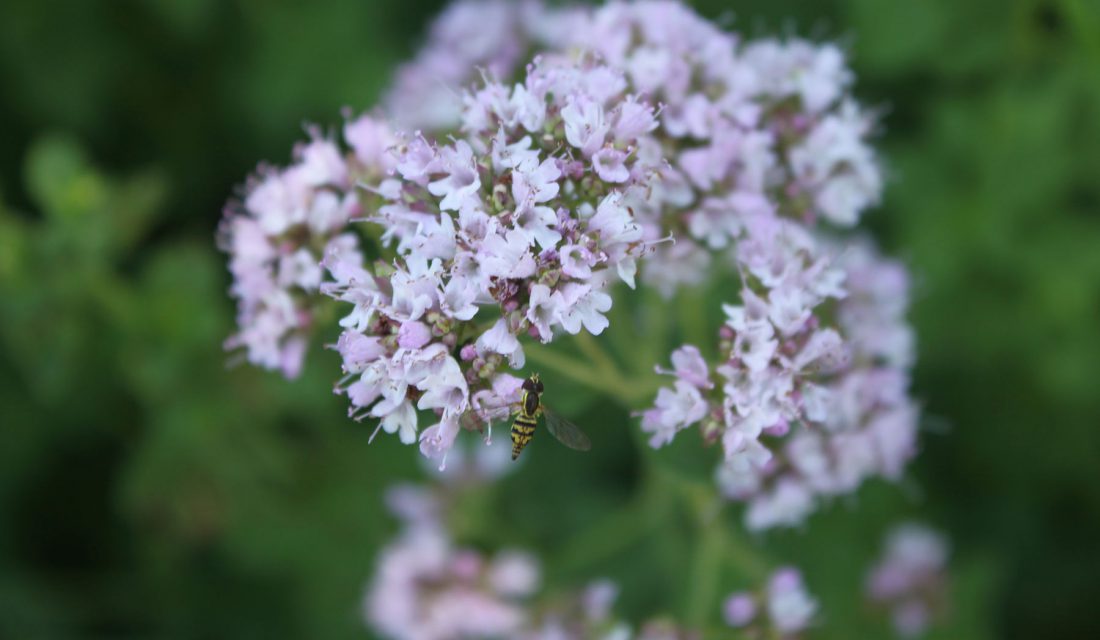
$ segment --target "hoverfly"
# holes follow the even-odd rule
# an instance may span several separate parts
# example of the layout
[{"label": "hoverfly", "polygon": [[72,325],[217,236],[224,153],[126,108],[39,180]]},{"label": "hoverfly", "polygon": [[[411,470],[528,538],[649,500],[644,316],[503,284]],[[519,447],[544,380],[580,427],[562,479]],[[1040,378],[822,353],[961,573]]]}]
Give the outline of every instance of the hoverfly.
[{"label": "hoverfly", "polygon": [[592,447],[589,438],[575,425],[554,413],[541,402],[544,387],[537,372],[524,381],[522,386],[523,392],[522,399],[511,429],[512,449],[512,459],[516,460],[533,436],[539,415],[545,416],[547,429],[559,442],[572,449],[580,451],[587,451]]}]

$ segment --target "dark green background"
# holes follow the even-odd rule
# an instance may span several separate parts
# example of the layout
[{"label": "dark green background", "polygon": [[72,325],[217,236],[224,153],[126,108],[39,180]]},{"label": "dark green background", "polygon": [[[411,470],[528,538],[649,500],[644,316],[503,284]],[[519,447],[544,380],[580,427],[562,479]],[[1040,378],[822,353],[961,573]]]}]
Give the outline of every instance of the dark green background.
[{"label": "dark green background", "polygon": [[[410,56],[438,2],[202,0],[9,0],[0,5],[0,555],[0,637],[364,637],[356,607],[378,547],[396,526],[380,507],[380,490],[396,479],[422,477],[415,451],[386,438],[367,448],[368,427],[346,421],[344,401],[328,392],[339,368],[334,354],[317,352],[297,385],[247,368],[227,369],[220,344],[233,325],[227,273],[212,241],[223,203],[259,160],[285,162],[306,121],[338,126],[341,107],[370,107],[397,62]],[[771,559],[798,561],[825,605],[817,638],[886,637],[885,624],[858,600],[861,575],[885,527],[899,517],[920,516],[949,531],[955,547],[954,609],[937,638],[1100,638],[1100,156],[1100,11],[1095,0],[766,1],[698,2],[700,11],[752,35],[788,32],[843,40],[851,51],[861,100],[884,109],[880,146],[891,174],[884,204],[867,218],[881,242],[913,268],[920,357],[914,389],[927,411],[923,454],[900,487],[876,482],[812,518],[805,529],[756,539]],[[557,559],[569,540],[630,499],[646,457],[624,433],[634,427],[625,410],[558,379],[556,388],[594,433],[596,452],[581,461],[552,447],[533,447],[528,466],[468,508],[472,542],[519,544]],[[554,563],[547,578],[555,590],[604,574],[625,582],[621,610],[634,620],[653,612],[682,615],[691,529],[673,518],[589,563]],[[746,576],[722,576],[722,589],[743,586]],[[691,455],[689,443],[662,456]]]}]

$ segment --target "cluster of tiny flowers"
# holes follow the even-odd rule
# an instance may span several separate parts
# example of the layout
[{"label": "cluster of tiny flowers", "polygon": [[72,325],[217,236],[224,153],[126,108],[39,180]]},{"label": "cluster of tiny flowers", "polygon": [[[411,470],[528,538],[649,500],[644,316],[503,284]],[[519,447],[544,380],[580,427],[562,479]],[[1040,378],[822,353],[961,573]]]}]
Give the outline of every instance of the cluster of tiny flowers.
[{"label": "cluster of tiny flowers", "polygon": [[[876,120],[851,97],[852,74],[839,47],[796,39],[740,41],[673,0],[612,1],[600,7],[546,6],[538,0],[459,0],[433,23],[426,48],[399,71],[381,106],[387,123],[366,116],[346,124],[342,143],[316,132],[295,151],[291,167],[263,167],[228,210],[220,232],[238,302],[238,330],[226,343],[256,365],[297,376],[321,311],[335,299],[346,311],[336,345],[344,373],[335,390],[348,398],[352,419],[370,419],[431,459],[452,461],[436,491],[404,486],[391,491],[390,507],[403,523],[402,534],[382,551],[364,603],[364,616],[375,631],[399,639],[502,637],[529,639],[681,640],[698,637],[669,622],[654,621],[636,630],[611,615],[617,588],[606,582],[542,603],[539,562],[522,551],[489,553],[461,547],[446,528],[452,493],[505,473],[507,448],[454,446],[460,430],[483,430],[513,414],[521,396],[524,341],[607,329],[615,282],[652,288],[664,295],[737,277],[723,307],[724,323],[713,345],[684,345],[670,355],[672,381],[640,415],[652,447],[665,446],[690,427],[724,452],[715,480],[725,497],[746,503],[745,524],[752,530],[800,524],[825,498],[852,492],[870,477],[897,478],[915,452],[918,411],[908,392],[914,340],[907,322],[908,276],[902,265],[881,258],[871,244],[843,236],[880,197],[882,173],[868,140]],[[926,627],[943,589],[946,547],[935,534],[909,526],[892,534],[885,557],[868,578],[868,597],[891,608],[898,631],[911,636]],[[723,614],[749,637],[796,637],[809,627],[818,609],[795,568],[773,573],[764,589],[730,595]],[[434,414],[434,425],[421,429],[419,412]]]},{"label": "cluster of tiny flowers", "polygon": [[778,570],[770,577],[765,589],[758,593],[746,592],[737,592],[730,595],[725,602],[723,614],[728,625],[737,628],[743,628],[751,638],[793,638],[809,627],[818,608],[817,602],[806,590],[800,573],[796,568],[786,567]]},{"label": "cluster of tiny flowers", "polygon": [[[894,477],[911,454],[915,412],[907,397],[907,364],[877,368],[855,358],[868,341],[857,324],[829,318],[847,297],[843,253],[815,237],[814,224],[821,219],[848,228],[879,198],[882,177],[867,140],[873,121],[848,95],[852,79],[840,48],[795,39],[740,42],[675,1],[608,3],[592,10],[563,9],[556,23],[571,25],[539,39],[546,60],[571,60],[579,50],[622,72],[628,89],[662,105],[656,125],[637,140],[636,156],[658,176],[644,189],[625,194],[624,200],[650,243],[670,233],[678,242],[657,248],[644,265],[641,281],[670,295],[681,284],[700,284],[721,265],[743,276],[738,304],[729,304],[716,385],[697,348],[688,346],[672,355],[679,380],[659,394],[654,408],[644,413],[643,429],[653,434],[652,445],[664,445],[682,428],[700,422],[707,440],[721,441],[727,453],[719,480],[729,496],[753,501],[747,521],[754,529],[799,522],[813,508],[815,495],[850,492],[862,478],[878,473]],[[498,113],[516,112],[525,95],[497,94]],[[799,425],[829,421],[836,438],[803,432]],[[759,438],[780,438],[791,432],[790,452],[763,444]],[[498,15],[501,9],[491,4],[464,4],[464,11]],[[891,316],[889,332],[908,334],[903,318]],[[866,392],[885,380],[891,392],[875,399]],[[842,399],[849,412],[842,416],[826,415]],[[556,12],[540,8],[543,18]]]},{"label": "cluster of tiny flowers", "polygon": [[328,277],[320,263],[326,253],[357,248],[358,238],[346,231],[350,220],[358,214],[362,205],[353,185],[359,180],[375,180],[390,168],[385,150],[393,138],[386,125],[365,115],[347,124],[343,134],[352,151],[344,152],[337,143],[313,131],[312,140],[295,149],[294,163],[287,167],[264,167],[248,182],[243,199],[229,204],[218,236],[222,247],[229,255],[229,267],[234,280],[230,292],[238,301],[238,331],[225,342],[228,349],[243,349],[248,360],[261,367],[280,370],[289,378],[296,377],[301,369],[318,305],[323,299],[320,293]]},{"label": "cluster of tiny flowers", "polygon": [[678,240],[647,259],[640,281],[670,294],[681,284],[699,284],[722,269],[741,275],[735,302],[725,306],[726,323],[719,338],[719,360],[709,367],[696,346],[687,345],[673,353],[674,387],[662,389],[641,423],[656,448],[667,443],[683,428],[698,423],[707,442],[721,442],[726,456],[718,477],[727,496],[751,502],[745,518],[752,529],[797,524],[816,507],[815,496],[850,492],[868,475],[896,477],[913,452],[916,412],[908,396],[909,330],[904,321],[905,272],[864,247],[838,247],[816,228],[822,219],[839,228],[854,226],[863,210],[878,201],[881,175],[867,139],[873,121],[848,95],[852,78],[839,48],[800,40],[740,42],[675,2],[612,3],[596,12],[589,28],[576,35],[613,67],[624,69],[632,89],[650,96],[662,106],[658,127],[644,141],[657,147],[640,155],[667,158],[657,182],[633,208],[650,238],[670,233]]},{"label": "cluster of tiny flowers", "polygon": [[492,81],[464,96],[463,137],[441,145],[418,135],[405,136],[393,150],[393,174],[372,187],[382,202],[364,218],[383,227],[382,242],[397,253],[392,263],[376,263],[370,271],[355,264],[358,254],[334,252],[326,261],[336,283],[326,291],[354,308],[340,323],[345,328],[337,345],[346,375],[337,389],[349,396],[352,417],[381,419],[380,428],[412,444],[418,437],[417,410],[434,410],[440,421],[419,434],[421,452],[428,457],[444,457],[461,427],[478,428],[510,414],[519,397],[520,380],[499,370],[524,366],[523,335],[550,343],[556,331],[602,333],[612,298],[604,290],[614,278],[633,286],[637,259],[649,250],[627,202],[652,179],[654,171],[634,156],[638,139],[656,126],[654,109],[626,92],[621,74],[592,63],[530,64],[525,82],[508,86]]},{"label": "cluster of tiny flowers", "polygon": [[467,487],[476,487],[498,473],[495,462],[486,469],[472,458],[464,470],[466,483],[452,483],[454,471],[446,471],[450,481],[430,486],[396,485],[387,492],[387,503],[392,513],[402,521],[402,532],[377,556],[375,572],[363,601],[363,615],[370,629],[397,640],[452,640],[464,638],[515,638],[519,640],[695,640],[699,638],[666,621],[649,621],[636,631],[612,612],[619,588],[609,580],[595,580],[579,591],[558,594],[549,599],[541,594],[541,572],[538,561],[525,551],[511,550],[486,553],[457,545],[447,527],[450,512],[457,503],[457,494]]},{"label": "cluster of tiny flowers", "polygon": [[[812,239],[789,228],[776,235],[795,252],[781,264],[778,279],[764,269],[746,268],[740,305],[725,305],[727,320],[719,335],[720,363],[712,369],[695,346],[685,345],[672,354],[674,386],[660,389],[654,407],[643,413],[642,428],[652,434],[651,445],[661,447],[687,426],[698,425],[706,442],[720,442],[725,454],[716,478],[726,497],[747,502],[746,525],[755,530],[799,524],[816,507],[818,497],[853,492],[866,478],[878,475],[896,480],[915,451],[918,411],[908,394],[913,338],[905,319],[908,283],[903,266],[881,259],[866,244],[855,244],[834,255],[812,263],[797,259],[799,248]],[[836,326],[823,326],[814,311],[827,309]]]},{"label": "cluster of tiny flowers", "polygon": [[[835,377],[862,338],[825,319],[846,294],[838,254],[814,236],[813,224],[821,218],[848,227],[877,199],[882,180],[867,138],[872,121],[848,95],[852,78],[839,48],[797,40],[740,42],[675,1],[613,2],[600,8],[547,8],[539,2],[469,1],[457,2],[434,24],[428,46],[402,72],[385,102],[393,120],[425,126],[425,133],[374,136],[375,165],[394,170],[386,180],[366,181],[379,206],[343,196],[342,217],[324,234],[297,232],[263,240],[297,257],[274,282],[300,280],[299,284],[258,288],[253,263],[273,271],[268,253],[248,246],[249,233],[233,232],[235,293],[242,298],[241,331],[230,343],[248,345],[251,360],[291,371],[300,364],[317,288],[354,305],[338,344],[346,376],[337,389],[348,394],[355,418],[372,417],[432,458],[446,453],[461,427],[476,428],[506,415],[518,398],[518,381],[497,370],[523,366],[522,333],[549,342],[555,330],[601,332],[607,323],[609,273],[633,286],[639,256],[648,252],[640,282],[669,294],[682,284],[699,284],[723,267],[742,276],[737,302],[728,306],[717,385],[693,347],[673,354],[674,361],[692,361],[693,373],[662,392],[642,423],[658,447],[687,425],[702,422],[705,437],[726,446],[723,485],[732,496],[760,498],[749,519],[759,528],[796,521],[812,507],[814,493],[839,493],[837,478],[761,483],[762,477],[784,478],[759,436],[781,436],[796,423],[823,421],[830,394],[821,379]],[[382,240],[396,247],[397,261],[364,268],[355,235],[342,232],[355,212],[383,227]],[[905,397],[905,366],[895,366],[893,464],[877,465],[893,476],[911,450],[903,425],[916,415]],[[352,178],[342,174],[335,145],[325,143],[328,172],[322,194],[346,194]],[[518,85],[500,83],[532,49],[541,52]],[[456,88],[480,70],[487,78],[483,89],[462,93]],[[416,409],[436,411],[440,422],[420,432]],[[457,127],[460,137],[442,145],[432,138]],[[858,395],[862,379],[852,375],[847,393]],[[483,324],[487,306],[496,321]]]},{"label": "cluster of tiny flowers", "polygon": [[839,47],[794,39],[783,41],[768,39],[742,42],[705,20],[677,1],[658,0],[632,3],[615,2],[598,9],[559,46],[564,51],[589,50],[611,67],[623,70],[633,90],[662,105],[659,127],[639,154],[667,160],[660,182],[636,208],[649,233],[658,238],[672,232],[678,242],[663,247],[645,266],[642,281],[670,295],[680,285],[704,282],[717,255],[720,266],[730,263],[745,232],[745,218],[763,215],[782,216],[809,225],[822,218],[841,228],[854,225],[863,211],[879,199],[881,174],[867,139],[874,120],[860,109],[849,94],[852,78]]},{"label": "cluster of tiny flowers", "polygon": [[742,236],[742,216],[762,212],[812,223],[821,217],[841,227],[854,226],[863,210],[878,201],[882,178],[867,138],[874,122],[848,94],[852,78],[839,47],[796,39],[740,41],[673,0],[654,0],[638,2],[612,2],[602,7],[545,7],[537,2],[458,1],[432,28],[433,38],[415,61],[403,68],[386,102],[399,121],[442,134],[459,123],[458,89],[480,68],[497,77],[506,77],[518,66],[519,52],[535,51],[546,57],[572,58],[581,52],[623,72],[631,90],[662,106],[658,129],[638,146],[637,155],[662,166],[661,179],[633,204],[649,240],[675,233],[676,243],[663,246],[644,268],[643,281],[670,296],[679,286],[705,281],[716,253],[726,253]]},{"label": "cluster of tiny flowers", "polygon": [[835,305],[837,328],[844,337],[844,365],[830,369],[818,385],[801,387],[793,395],[803,403],[802,417],[779,430],[789,432],[788,438],[772,440],[776,455],[756,467],[728,464],[719,471],[719,481],[727,495],[751,502],[746,517],[749,525],[756,528],[798,524],[815,506],[814,496],[833,496],[853,492],[865,479],[876,476],[897,480],[916,450],[919,411],[909,395],[909,372],[913,358],[913,336],[905,317],[908,301],[908,276],[901,264],[882,259],[866,245],[858,244],[849,247],[836,259],[845,274],[846,297]]},{"label": "cluster of tiny flowers", "polygon": [[448,6],[431,24],[425,45],[413,60],[398,68],[394,85],[382,100],[386,109],[401,128],[440,132],[456,128],[462,117],[461,90],[481,73],[497,78],[509,78],[519,69],[533,49],[549,47],[562,42],[584,19],[583,11],[571,8],[548,9],[539,0],[459,0]]},{"label": "cluster of tiny flowers", "polygon": [[869,599],[890,609],[895,630],[903,637],[915,637],[921,635],[943,608],[947,583],[946,567],[948,552],[947,544],[942,535],[922,525],[909,523],[896,527],[888,535],[883,556],[868,575],[866,589]]},{"label": "cluster of tiny flowers", "polygon": [[372,628],[388,637],[404,640],[440,640],[456,638],[516,637],[526,624],[528,616],[523,603],[540,587],[540,572],[537,561],[528,554],[516,551],[501,551],[489,557],[475,550],[456,547],[440,520],[440,504],[429,492],[413,487],[399,487],[389,493],[391,509],[404,521],[404,529],[397,540],[380,552],[374,577],[364,600],[364,616]]},{"label": "cluster of tiny flowers", "polygon": [[[585,640],[589,639],[606,640],[659,640],[647,634],[648,624],[638,634],[626,623],[616,618],[612,609],[619,592],[618,585],[608,580],[601,579],[592,582],[577,593],[568,594],[539,615],[526,632],[517,636],[521,640]],[[675,636],[667,639],[674,640]]]}]

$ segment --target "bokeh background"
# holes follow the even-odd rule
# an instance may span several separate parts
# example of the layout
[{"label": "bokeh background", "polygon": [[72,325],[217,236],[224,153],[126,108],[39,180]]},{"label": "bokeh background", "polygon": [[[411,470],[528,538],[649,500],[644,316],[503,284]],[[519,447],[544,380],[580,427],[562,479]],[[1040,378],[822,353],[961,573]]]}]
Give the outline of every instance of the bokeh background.
[{"label": "bokeh background", "polygon": [[[411,56],[441,2],[342,0],[8,0],[0,5],[0,637],[367,637],[357,607],[376,554],[397,526],[381,507],[381,492],[391,481],[424,477],[416,452],[387,438],[367,447],[371,427],[346,420],[344,400],[329,393],[339,367],[335,353],[317,351],[295,385],[247,367],[228,368],[220,344],[233,325],[227,273],[213,239],[224,201],[260,159],[285,163],[306,122],[338,127],[342,108],[367,109],[385,86],[396,63]],[[892,174],[884,204],[867,218],[880,242],[911,265],[917,284],[912,316],[921,345],[914,389],[927,411],[923,453],[901,486],[875,482],[812,518],[804,529],[756,539],[771,557],[800,563],[824,605],[822,638],[888,637],[887,626],[859,601],[860,579],[884,529],[898,518],[918,516],[950,532],[954,547],[953,611],[934,638],[1100,638],[1100,251],[1100,6],[1093,0],[773,1],[699,1],[699,11],[749,35],[791,33],[844,41],[858,76],[857,96],[884,111],[880,148]],[[641,455],[626,437],[628,411],[560,380],[558,388],[595,437],[597,451],[581,463],[552,447],[533,447],[528,464],[496,491],[494,540],[533,548],[552,561],[570,538],[633,494]],[[675,522],[585,566],[554,561],[546,578],[559,589],[599,573],[623,582],[622,611],[632,617],[682,611],[683,573],[675,570],[691,539],[677,535]],[[656,568],[641,571],[638,554],[655,559]]]}]

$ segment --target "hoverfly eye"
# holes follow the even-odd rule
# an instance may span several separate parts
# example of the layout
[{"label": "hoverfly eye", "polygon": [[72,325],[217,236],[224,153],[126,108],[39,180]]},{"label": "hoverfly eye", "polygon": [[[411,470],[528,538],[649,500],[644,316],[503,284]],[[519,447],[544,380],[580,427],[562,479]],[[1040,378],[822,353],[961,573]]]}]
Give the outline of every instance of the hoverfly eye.
[{"label": "hoverfly eye", "polygon": [[534,391],[535,384],[529,379],[526,379],[522,384],[522,388],[526,391]]},{"label": "hoverfly eye", "polygon": [[536,384],[536,389],[535,389],[538,393],[542,393],[544,389],[544,384],[540,382]]}]

